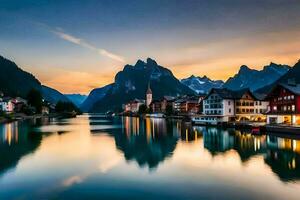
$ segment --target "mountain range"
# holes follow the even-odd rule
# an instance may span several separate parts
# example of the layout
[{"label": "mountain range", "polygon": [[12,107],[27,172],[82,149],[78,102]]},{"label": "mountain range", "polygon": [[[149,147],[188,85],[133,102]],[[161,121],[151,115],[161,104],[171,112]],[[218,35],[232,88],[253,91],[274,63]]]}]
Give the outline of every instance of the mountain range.
[{"label": "mountain range", "polygon": [[271,65],[263,66],[265,67],[261,70],[250,69],[249,67],[245,65],[241,66],[238,73],[228,79],[222,87],[227,88],[233,90],[238,90],[248,88],[253,91],[271,84],[275,82],[284,75],[291,69],[291,67],[287,65],[283,65],[272,63],[269,64]]},{"label": "mountain range", "polygon": [[256,93],[263,94],[261,95],[265,95],[277,84],[282,83],[287,84],[291,83],[296,84],[300,84],[300,59],[290,70],[274,82],[271,84],[265,86],[256,90]]},{"label": "mountain range", "polygon": [[221,80],[212,80],[206,76],[200,77],[199,76],[197,77],[193,75],[185,79],[182,79],[181,82],[182,83],[187,86],[194,91],[199,94],[206,94],[213,88],[220,88],[223,86],[224,82]]},{"label": "mountain range", "polygon": [[38,89],[42,94],[44,99],[54,104],[60,101],[72,102],[86,112],[101,112],[109,110],[117,110],[121,109],[122,105],[127,102],[136,98],[141,99],[145,99],[145,93],[149,84],[153,92],[153,98],[158,99],[164,96],[176,96],[189,94],[206,93],[212,88],[219,88],[223,87],[233,90],[239,90],[245,88],[249,88],[259,94],[265,94],[277,83],[286,83],[291,80],[300,85],[300,61],[293,67],[272,63],[266,66],[261,70],[251,69],[245,65],[241,66],[237,74],[227,80],[225,83],[221,80],[213,80],[205,76],[201,77],[193,76],[180,80],[177,79],[170,70],[162,66],[158,65],[156,61],[150,58],[145,61],[139,60],[133,65],[125,65],[123,69],[115,75],[115,82],[100,88],[93,89],[88,96],[77,94],[68,94],[64,95],[57,90],[41,84],[40,81],[31,74],[21,69],[13,62],[1,56],[0,57],[0,90],[7,96],[19,96],[25,98],[31,89]]}]

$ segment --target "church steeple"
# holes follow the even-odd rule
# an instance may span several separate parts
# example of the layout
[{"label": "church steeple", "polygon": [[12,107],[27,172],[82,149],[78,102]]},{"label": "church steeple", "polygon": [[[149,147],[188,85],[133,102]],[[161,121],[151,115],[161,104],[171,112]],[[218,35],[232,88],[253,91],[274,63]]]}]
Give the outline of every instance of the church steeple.
[{"label": "church steeple", "polygon": [[146,94],[152,94],[152,91],[150,87],[150,81],[148,84],[148,88]]},{"label": "church steeple", "polygon": [[146,94],[146,105],[149,109],[149,107],[152,101],[152,91],[150,87],[150,81],[148,84],[148,88]]}]

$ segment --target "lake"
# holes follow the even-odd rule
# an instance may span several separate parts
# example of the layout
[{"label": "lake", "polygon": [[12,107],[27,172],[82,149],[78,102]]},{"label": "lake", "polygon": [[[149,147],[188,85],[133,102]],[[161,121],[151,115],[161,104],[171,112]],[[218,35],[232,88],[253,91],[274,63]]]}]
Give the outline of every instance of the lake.
[{"label": "lake", "polygon": [[106,118],[101,115],[81,115],[71,119],[42,119],[33,121],[16,122],[0,125],[0,199],[168,199],[299,199],[300,183],[300,139],[269,135],[254,136],[246,131],[208,127],[193,126],[176,121],[162,119],[116,118]]}]

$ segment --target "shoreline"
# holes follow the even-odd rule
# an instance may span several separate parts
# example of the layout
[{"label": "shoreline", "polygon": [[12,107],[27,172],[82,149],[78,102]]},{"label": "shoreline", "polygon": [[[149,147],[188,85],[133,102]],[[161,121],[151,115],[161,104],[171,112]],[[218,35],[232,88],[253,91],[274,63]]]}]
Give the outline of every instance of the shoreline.
[{"label": "shoreline", "polygon": [[17,113],[13,118],[9,119],[4,117],[0,117],[0,125],[3,124],[11,123],[17,121],[21,121],[34,119],[47,118],[54,118],[67,117],[65,118],[72,117],[76,117],[76,115],[71,115],[64,113],[52,113],[45,115],[41,114],[31,115],[26,115],[22,113]]}]

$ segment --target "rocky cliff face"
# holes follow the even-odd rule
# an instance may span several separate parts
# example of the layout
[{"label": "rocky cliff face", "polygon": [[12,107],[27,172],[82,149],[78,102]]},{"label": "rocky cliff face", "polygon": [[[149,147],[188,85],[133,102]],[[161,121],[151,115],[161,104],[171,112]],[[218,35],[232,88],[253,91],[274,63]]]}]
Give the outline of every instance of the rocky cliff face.
[{"label": "rocky cliff face", "polygon": [[193,94],[194,92],[188,87],[183,84],[176,78],[174,76],[170,70],[163,67],[157,64],[155,60],[148,58],[146,62],[140,60],[139,59],[135,65],[125,65],[123,70],[117,73],[115,77],[115,81],[102,99],[98,101],[93,105],[89,111],[94,112],[100,112],[110,110],[117,110],[121,108],[123,104],[135,98],[143,99],[145,98],[145,94],[148,84],[150,84],[153,94],[153,98],[160,98],[165,95],[174,96],[186,94]]},{"label": "rocky cliff face", "polygon": [[221,80],[212,80],[206,76],[200,77],[199,76],[197,77],[192,75],[192,76],[189,77],[185,79],[182,79],[181,82],[182,83],[187,86],[194,91],[199,94],[205,94],[209,92],[212,88],[220,88],[223,86],[224,82]]},{"label": "rocky cliff face", "polygon": [[289,71],[290,67],[286,65],[282,65],[273,63],[269,63],[271,64],[266,66],[261,70],[257,70],[251,69],[247,66],[244,65],[240,67],[240,69],[238,73],[226,81],[223,87],[233,90],[238,90],[246,88],[250,88],[250,90],[254,91],[258,89],[271,84],[275,82]]}]

